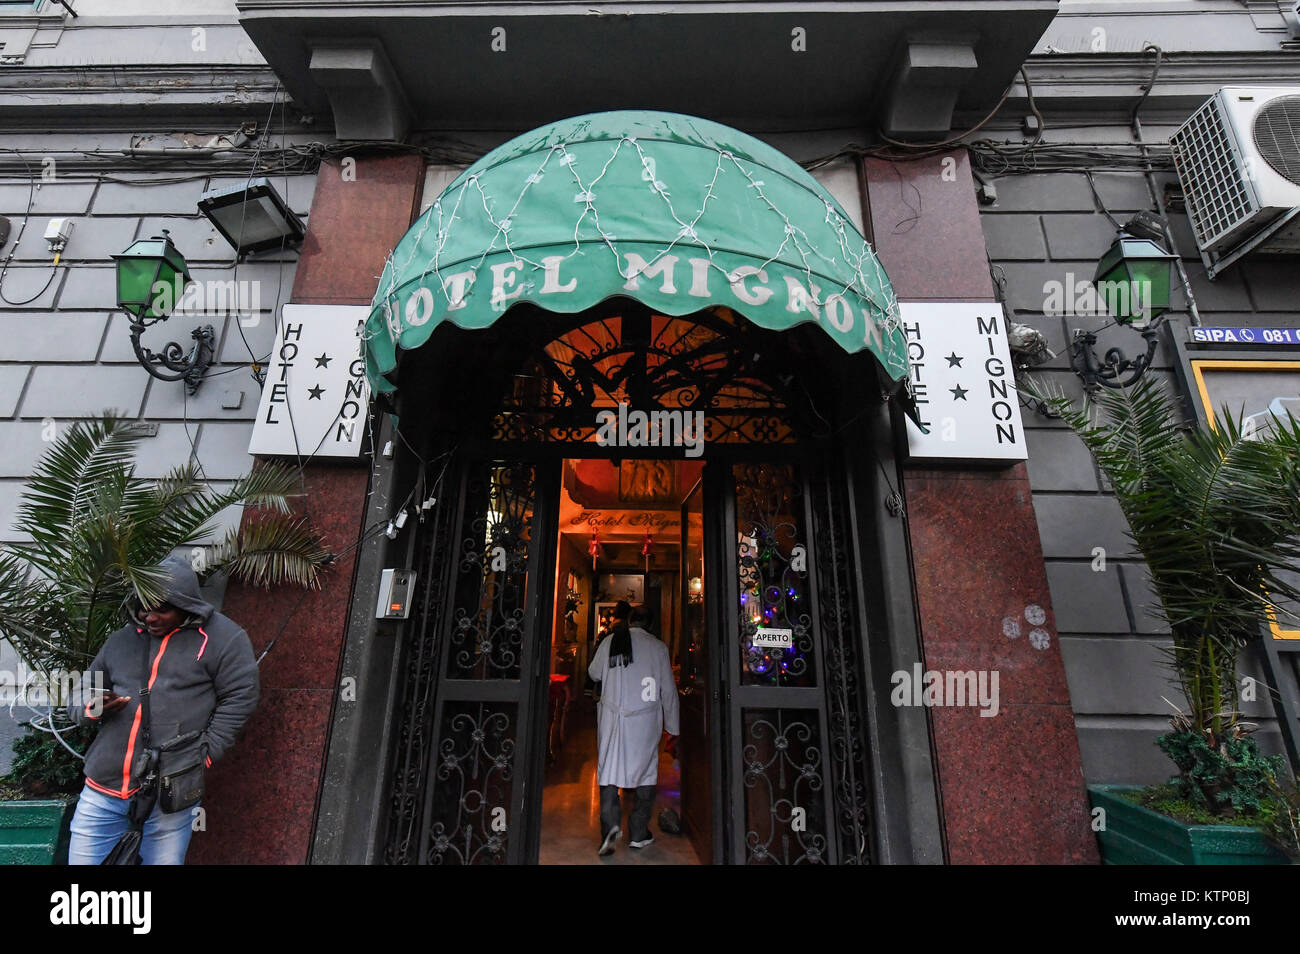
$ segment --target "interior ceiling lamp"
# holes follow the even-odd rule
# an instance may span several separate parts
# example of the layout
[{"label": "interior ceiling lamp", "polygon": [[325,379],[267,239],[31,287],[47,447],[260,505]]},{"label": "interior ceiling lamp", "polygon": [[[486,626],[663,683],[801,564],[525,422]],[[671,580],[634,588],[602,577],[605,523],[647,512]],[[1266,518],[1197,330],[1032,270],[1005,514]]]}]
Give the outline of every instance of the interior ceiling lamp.
[{"label": "interior ceiling lamp", "polygon": [[137,241],[122,253],[112,256],[116,263],[117,303],[131,318],[130,330],[132,346],[137,359],[152,376],[167,381],[185,380],[190,394],[194,394],[214,356],[215,332],[211,324],[192,330],[194,342],[187,356],[182,345],[174,341],[167,343],[160,353],[155,353],[140,341],[142,333],[155,323],[167,320],[182,297],[191,279],[186,261],[171,241],[166,229],[161,235]]},{"label": "interior ceiling lamp", "polygon": [[588,547],[588,552],[592,559],[592,570],[596,571],[597,562],[598,558],[601,554],[602,550],[600,541],[597,534],[593,534],[590,539]]},{"label": "interior ceiling lamp", "polygon": [[703,583],[702,578],[697,576],[690,579],[689,584],[689,596],[690,602],[695,603],[703,602]]},{"label": "interior ceiling lamp", "polygon": [[210,191],[202,195],[198,203],[198,209],[230,243],[240,257],[263,251],[297,246],[303,239],[305,228],[300,218],[292,211],[267,178],[258,178],[233,187]]},{"label": "interior ceiling lamp", "polygon": [[1140,213],[1121,228],[1115,241],[1099,261],[1094,279],[1098,297],[1118,324],[1137,328],[1146,342],[1146,352],[1135,358],[1128,358],[1120,348],[1109,348],[1101,359],[1094,350],[1097,340],[1095,332],[1076,329],[1071,345],[1072,365],[1088,389],[1102,386],[1114,388],[1127,387],[1140,378],[1150,366],[1158,345],[1159,327],[1170,307],[1172,267],[1177,258],[1156,241],[1164,237],[1163,221],[1151,213]]}]

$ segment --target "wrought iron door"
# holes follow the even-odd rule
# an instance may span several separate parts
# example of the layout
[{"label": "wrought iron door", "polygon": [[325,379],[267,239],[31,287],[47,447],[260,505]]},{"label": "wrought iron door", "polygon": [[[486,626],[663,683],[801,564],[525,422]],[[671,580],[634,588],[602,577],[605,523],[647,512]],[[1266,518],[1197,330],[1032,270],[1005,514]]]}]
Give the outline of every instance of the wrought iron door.
[{"label": "wrought iron door", "polygon": [[706,514],[704,481],[700,481],[681,504],[681,574],[682,638],[679,656],[680,732],[678,754],[681,767],[681,799],[683,824],[704,863],[721,859],[721,839],[715,837],[715,819],[720,819],[719,789],[715,783],[718,745],[718,681],[712,670],[716,665],[716,604],[707,597],[713,571],[705,566],[705,549],[714,550],[705,541]]},{"label": "wrought iron door", "polygon": [[724,521],[726,574],[722,675],[726,679],[730,816],[733,821],[729,838],[732,861],[755,864],[816,864],[861,863],[869,860],[869,807],[855,645],[850,600],[851,582],[836,524],[842,520],[827,486],[809,483],[810,465],[790,463],[737,463],[731,467]]},{"label": "wrought iron door", "polygon": [[440,648],[434,655],[438,666],[429,736],[433,746],[426,761],[418,859],[429,864],[494,864],[524,861],[529,787],[541,784],[530,776],[529,746],[534,734],[529,724],[537,654],[546,641],[538,636],[539,621],[548,618],[545,606],[553,571],[552,502],[555,498],[553,471],[535,461],[490,459],[471,462],[465,469],[460,492],[459,519],[450,546],[439,548],[447,566],[429,565],[429,576],[442,575],[444,599],[421,608],[439,630]]}]

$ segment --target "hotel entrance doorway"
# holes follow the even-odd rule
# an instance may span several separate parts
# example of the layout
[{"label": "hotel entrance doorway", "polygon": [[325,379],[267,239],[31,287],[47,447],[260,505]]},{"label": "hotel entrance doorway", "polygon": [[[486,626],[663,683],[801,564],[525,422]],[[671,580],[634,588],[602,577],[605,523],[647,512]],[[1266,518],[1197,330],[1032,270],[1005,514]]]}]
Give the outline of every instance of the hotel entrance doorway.
[{"label": "hotel entrance doorway", "polygon": [[[551,861],[565,837],[594,862],[593,778],[583,775],[582,732],[594,722],[585,671],[600,632],[601,612],[628,590],[652,608],[652,631],[671,649],[683,726],[675,769],[669,757],[657,811],[671,806],[682,818],[681,855],[713,863],[859,863],[870,860],[874,811],[869,780],[862,569],[849,463],[858,449],[835,438],[860,407],[847,397],[866,393],[847,358],[830,364],[817,327],[777,333],[756,328],[724,308],[674,318],[630,301],[611,301],[583,315],[559,316],[518,308],[489,330],[452,336],[413,380],[430,383],[428,397],[409,387],[403,399],[444,411],[419,453],[444,468],[435,515],[419,529],[415,568],[424,588],[413,602],[413,641],[405,649],[406,688],[395,738],[392,812],[385,841],[394,862],[470,864]],[[700,451],[644,440],[621,426],[643,408],[698,414],[703,423]],[[570,785],[564,824],[551,811],[549,785]],[[618,439],[602,441],[601,421],[620,420]]]},{"label": "hotel entrance doorway", "polygon": [[[704,520],[700,461],[659,459],[586,459],[563,460],[547,709],[547,762],[542,805],[540,863],[686,864],[712,861],[712,752],[708,749],[710,709],[704,702],[708,687],[706,659],[708,628],[704,615]],[[613,609],[619,599],[644,610],[648,618],[641,627],[666,644],[673,671],[673,686],[653,687],[654,703],[662,689],[678,698],[680,737],[659,749],[656,802],[651,813],[652,846],[629,851],[630,829],[625,821],[613,855],[599,860],[595,850],[600,839],[596,709],[603,688],[587,675],[594,654],[613,626]]]}]

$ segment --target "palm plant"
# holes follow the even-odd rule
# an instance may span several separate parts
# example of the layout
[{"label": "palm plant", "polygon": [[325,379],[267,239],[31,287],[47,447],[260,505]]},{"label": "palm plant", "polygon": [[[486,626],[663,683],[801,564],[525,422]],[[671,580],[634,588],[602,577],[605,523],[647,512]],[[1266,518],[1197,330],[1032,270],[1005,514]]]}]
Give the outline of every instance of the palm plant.
[{"label": "palm plant", "polygon": [[1268,434],[1254,432],[1224,407],[1216,426],[1201,431],[1184,423],[1172,398],[1153,380],[1147,377],[1128,389],[1105,390],[1094,398],[1098,414],[1088,414],[1061,397],[1048,402],[1083,440],[1103,470],[1128,521],[1132,538],[1147,563],[1173,642],[1166,652],[1188,708],[1171,719],[1174,731],[1157,742],[1179,767],[1185,792],[1218,813],[1255,809],[1282,763],[1279,757],[1261,758],[1238,708],[1237,660],[1241,649],[1260,635],[1281,602],[1300,600],[1300,592],[1284,573],[1300,564],[1300,426],[1294,418],[1274,419]]},{"label": "palm plant", "polygon": [[[31,539],[0,547],[0,634],[56,697],[61,675],[83,670],[123,619],[123,611],[130,596],[147,606],[162,602],[160,562],[177,548],[187,548],[201,581],[219,571],[263,587],[285,583],[316,587],[330,555],[305,518],[291,516],[290,503],[298,478],[292,469],[277,465],[262,466],[220,490],[201,479],[193,461],[178,467],[160,481],[136,477],[134,456],[139,437],[131,424],[107,414],[102,419],[73,423],[40,462],[23,490],[14,526]],[[234,504],[257,509],[262,514],[213,545],[198,542],[214,533],[217,515]]]}]

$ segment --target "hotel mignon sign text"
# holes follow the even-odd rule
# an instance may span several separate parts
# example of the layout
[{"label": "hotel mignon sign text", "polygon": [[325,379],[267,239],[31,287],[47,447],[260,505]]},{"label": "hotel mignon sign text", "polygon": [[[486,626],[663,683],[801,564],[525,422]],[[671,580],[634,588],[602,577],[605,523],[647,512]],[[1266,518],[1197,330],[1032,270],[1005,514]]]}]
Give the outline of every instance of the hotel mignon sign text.
[{"label": "hotel mignon sign text", "polygon": [[1025,460],[1027,456],[1003,308],[998,302],[900,302],[902,326],[907,344],[912,386],[920,416],[931,433],[923,434],[910,419],[907,423],[910,457],[915,460],[985,462],[993,463]]},{"label": "hotel mignon sign text", "polygon": [[359,335],[370,309],[363,306],[285,305],[276,335],[249,448],[250,455],[306,457],[357,457],[362,453],[369,398]]}]

